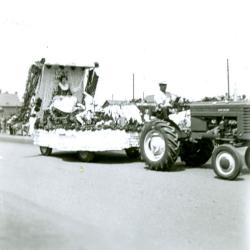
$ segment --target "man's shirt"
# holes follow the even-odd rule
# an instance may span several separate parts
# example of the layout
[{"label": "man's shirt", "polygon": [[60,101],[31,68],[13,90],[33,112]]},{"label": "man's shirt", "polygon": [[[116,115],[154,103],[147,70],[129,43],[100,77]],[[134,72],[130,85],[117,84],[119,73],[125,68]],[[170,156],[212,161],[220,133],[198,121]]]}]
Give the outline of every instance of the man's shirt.
[{"label": "man's shirt", "polygon": [[158,91],[154,97],[154,99],[157,105],[159,105],[163,107],[171,106],[171,104],[170,104],[172,97],[171,99],[171,95],[170,92],[167,92],[165,93],[161,91]]}]

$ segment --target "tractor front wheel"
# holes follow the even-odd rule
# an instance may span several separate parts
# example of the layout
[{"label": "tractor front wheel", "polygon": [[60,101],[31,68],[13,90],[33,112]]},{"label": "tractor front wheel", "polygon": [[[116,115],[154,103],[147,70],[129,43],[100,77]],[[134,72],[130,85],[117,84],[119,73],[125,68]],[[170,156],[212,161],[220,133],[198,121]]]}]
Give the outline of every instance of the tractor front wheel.
[{"label": "tractor front wheel", "polygon": [[250,146],[248,146],[245,153],[245,161],[246,165],[250,170]]},{"label": "tractor front wheel", "polygon": [[146,163],[149,169],[154,170],[168,171],[172,169],[172,167],[176,160],[178,156],[179,152],[179,148],[178,135],[174,127],[170,126],[170,124],[166,122],[157,119],[150,122],[145,125],[142,131],[140,139],[140,149],[142,158]]},{"label": "tractor front wheel", "polygon": [[212,155],[212,166],[216,175],[221,178],[224,179],[233,180],[237,178],[241,171],[242,167],[242,162],[239,154],[236,149],[236,148],[231,145],[227,144],[225,144],[217,147],[214,151]]}]

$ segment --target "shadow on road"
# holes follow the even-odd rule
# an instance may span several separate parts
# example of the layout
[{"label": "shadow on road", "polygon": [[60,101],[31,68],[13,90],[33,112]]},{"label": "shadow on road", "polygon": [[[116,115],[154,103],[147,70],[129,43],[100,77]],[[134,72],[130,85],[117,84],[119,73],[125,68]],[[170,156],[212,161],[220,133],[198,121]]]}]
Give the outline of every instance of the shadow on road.
[{"label": "shadow on road", "polygon": [[186,166],[186,168],[190,168],[203,169],[212,169],[212,166],[210,162],[208,160],[208,162],[200,166]]},{"label": "shadow on road", "polygon": [[[173,166],[172,166],[171,170],[168,170],[172,172],[178,172],[187,170],[186,169],[186,168],[185,164],[181,163],[177,163]],[[144,169],[151,171],[151,169],[147,166],[145,166]],[[168,172],[169,171],[164,171],[164,172]],[[161,171],[163,170],[158,170]]]},{"label": "shadow on road", "polygon": [[[121,152],[116,152],[111,151],[113,152],[101,152],[95,153],[95,156],[92,162],[95,163],[108,164],[127,163],[140,162],[140,159],[131,159],[127,157],[125,153]],[[78,157],[78,156],[76,152],[55,152],[49,157],[55,157],[60,158],[64,161],[69,162],[81,162],[81,161]]]},{"label": "shadow on road", "polygon": [[246,180],[242,177],[238,177],[235,179],[234,180],[224,179],[217,176],[214,176],[214,179],[217,179],[221,181],[227,181],[225,182],[231,181],[236,182],[240,181],[244,181]]},{"label": "shadow on road", "polygon": [[[177,161],[172,167],[170,171],[173,172],[177,172],[184,171],[190,169],[196,168],[197,169],[212,169],[211,165],[208,163],[205,164],[201,166],[195,167],[185,165],[185,163],[180,161]],[[146,166],[145,169],[149,170],[151,169]]]},{"label": "shadow on road", "polygon": [[250,173],[250,169],[246,168],[243,168],[241,172],[242,175],[249,175]]},{"label": "shadow on road", "polygon": [[[99,152],[95,153],[95,156],[92,162],[92,163],[107,164],[123,164],[130,163],[143,162],[142,160],[138,159],[132,159],[128,158],[125,152],[121,151],[109,151],[105,152]],[[27,158],[40,157],[48,157],[59,158],[64,161],[67,162],[81,162],[76,152],[63,152],[59,151],[61,152],[53,152],[51,156],[43,156],[40,154],[26,156]],[[186,166],[184,162],[181,162],[180,160],[175,163],[175,164],[170,171],[173,172],[178,172],[183,171],[194,168],[198,169],[211,170],[213,169],[211,164],[210,161],[203,165],[198,167]],[[244,181],[244,175],[250,175],[250,171],[247,167],[243,167],[243,168],[240,175],[235,181]],[[150,171],[152,170],[147,166],[143,168]],[[224,180],[216,176],[213,178],[217,179]]]}]

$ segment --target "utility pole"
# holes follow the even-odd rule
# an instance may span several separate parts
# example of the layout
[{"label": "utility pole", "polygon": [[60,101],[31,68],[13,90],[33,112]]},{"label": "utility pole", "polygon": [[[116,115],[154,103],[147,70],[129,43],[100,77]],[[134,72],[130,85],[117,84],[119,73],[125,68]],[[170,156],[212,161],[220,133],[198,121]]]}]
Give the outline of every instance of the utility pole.
[{"label": "utility pole", "polygon": [[230,88],[229,73],[229,61],[227,58],[227,98],[229,101],[230,97]]},{"label": "utility pole", "polygon": [[135,100],[134,97],[134,86],[135,88],[134,83],[135,77],[134,76],[134,72],[133,74],[133,100],[132,98],[133,102]]}]

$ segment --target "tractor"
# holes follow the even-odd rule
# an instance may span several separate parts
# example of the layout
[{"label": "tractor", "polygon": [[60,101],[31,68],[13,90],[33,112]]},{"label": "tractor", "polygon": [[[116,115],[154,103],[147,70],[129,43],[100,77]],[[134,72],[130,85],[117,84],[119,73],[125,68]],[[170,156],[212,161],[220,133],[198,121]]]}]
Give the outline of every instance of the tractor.
[{"label": "tractor", "polygon": [[[180,129],[179,126],[167,117],[159,117],[150,121],[144,125],[140,138],[140,148],[142,157],[150,169],[168,171],[172,169],[178,157],[189,166],[203,166],[211,157],[212,166],[216,175],[223,179],[233,180],[237,178],[241,171],[244,161],[249,169],[250,167],[250,103],[243,101],[239,102],[221,101],[216,102],[195,102],[189,104],[190,108],[191,124],[190,128],[186,130]],[[243,161],[239,153],[240,147],[247,147]]]}]

